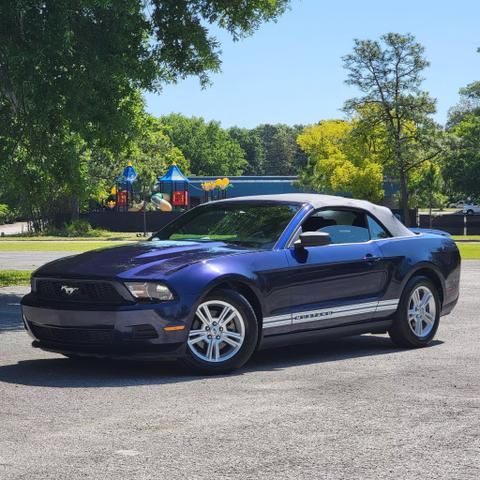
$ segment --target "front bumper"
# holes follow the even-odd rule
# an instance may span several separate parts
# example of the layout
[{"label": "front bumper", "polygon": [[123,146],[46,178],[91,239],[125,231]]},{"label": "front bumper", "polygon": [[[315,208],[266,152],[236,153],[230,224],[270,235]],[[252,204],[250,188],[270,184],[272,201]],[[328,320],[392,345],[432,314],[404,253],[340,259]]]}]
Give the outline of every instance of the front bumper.
[{"label": "front bumper", "polygon": [[[165,317],[156,308],[148,308],[121,310],[86,310],[64,309],[57,307],[30,305],[24,301],[22,308],[24,326],[33,339],[33,346],[49,351],[70,355],[81,355],[98,357],[161,358],[176,358],[184,356],[188,330],[186,323],[177,320],[173,321]],[[174,326],[184,329],[166,332],[165,327]]]}]

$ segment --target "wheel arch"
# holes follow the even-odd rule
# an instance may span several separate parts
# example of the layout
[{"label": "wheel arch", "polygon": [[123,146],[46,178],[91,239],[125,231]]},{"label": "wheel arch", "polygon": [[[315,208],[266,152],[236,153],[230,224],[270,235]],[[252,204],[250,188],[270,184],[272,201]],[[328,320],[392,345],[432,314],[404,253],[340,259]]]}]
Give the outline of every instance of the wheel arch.
[{"label": "wheel arch", "polygon": [[264,309],[259,294],[248,279],[238,276],[230,276],[226,277],[219,277],[214,283],[209,285],[202,297],[212,294],[215,290],[229,289],[241,294],[241,295],[245,297],[252,307],[256,316],[259,330],[259,341],[260,341],[263,325]]},{"label": "wheel arch", "polygon": [[414,270],[409,273],[404,282],[402,288],[402,293],[407,283],[414,277],[417,276],[425,276],[437,287],[440,298],[442,308],[445,297],[445,282],[441,273],[435,265],[426,263],[418,266]]}]

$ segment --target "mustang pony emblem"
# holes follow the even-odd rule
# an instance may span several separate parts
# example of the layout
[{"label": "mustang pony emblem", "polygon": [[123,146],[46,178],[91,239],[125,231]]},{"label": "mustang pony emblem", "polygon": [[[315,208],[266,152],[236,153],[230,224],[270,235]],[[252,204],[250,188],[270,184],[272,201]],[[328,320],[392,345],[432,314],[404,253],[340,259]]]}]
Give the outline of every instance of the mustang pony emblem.
[{"label": "mustang pony emblem", "polygon": [[67,285],[62,285],[61,287],[61,291],[66,294],[70,296],[74,293],[78,291],[80,289],[77,287],[71,287]]}]

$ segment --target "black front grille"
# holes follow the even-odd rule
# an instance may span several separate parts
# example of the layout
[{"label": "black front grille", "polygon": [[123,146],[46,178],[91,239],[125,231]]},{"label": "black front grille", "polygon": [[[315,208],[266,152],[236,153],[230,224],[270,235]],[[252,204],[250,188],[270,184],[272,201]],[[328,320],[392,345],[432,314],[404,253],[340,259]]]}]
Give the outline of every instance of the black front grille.
[{"label": "black front grille", "polygon": [[114,332],[113,328],[100,328],[96,329],[86,328],[62,328],[58,327],[42,326],[29,322],[29,326],[33,334],[38,340],[49,343],[68,344],[74,345],[77,344],[104,345],[109,345],[113,343],[114,339]]},{"label": "black front grille", "polygon": [[112,283],[101,281],[60,280],[54,279],[37,279],[35,283],[36,287],[36,295],[41,298],[63,302],[80,303],[90,303],[112,305],[118,305],[126,302]]}]

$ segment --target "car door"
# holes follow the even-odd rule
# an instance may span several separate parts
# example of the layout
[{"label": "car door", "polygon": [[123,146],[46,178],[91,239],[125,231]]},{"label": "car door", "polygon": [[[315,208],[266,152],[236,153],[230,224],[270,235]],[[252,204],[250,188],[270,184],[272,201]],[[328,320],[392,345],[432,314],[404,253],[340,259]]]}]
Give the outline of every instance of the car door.
[{"label": "car door", "polygon": [[322,231],[330,234],[332,241],[329,245],[301,248],[289,247],[288,252],[290,286],[289,291],[290,307],[292,315],[292,331],[325,328],[366,321],[374,318],[379,304],[389,282],[389,262],[383,258],[381,250],[373,239],[370,226],[371,218],[364,211],[341,209],[322,209],[309,216],[301,226],[302,231]]}]

